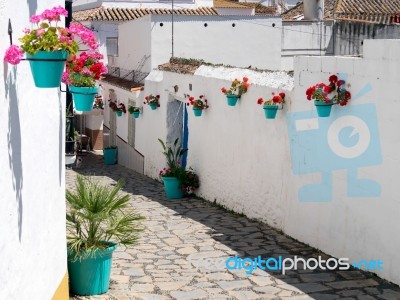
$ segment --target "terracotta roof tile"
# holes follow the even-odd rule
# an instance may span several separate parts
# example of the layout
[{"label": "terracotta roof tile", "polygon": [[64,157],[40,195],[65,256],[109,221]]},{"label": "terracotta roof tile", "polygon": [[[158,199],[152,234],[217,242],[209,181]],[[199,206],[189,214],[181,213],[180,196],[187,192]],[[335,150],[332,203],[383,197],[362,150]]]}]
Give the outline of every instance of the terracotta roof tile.
[{"label": "terracotta roof tile", "polygon": [[276,6],[265,6],[259,3],[240,3],[245,6],[255,8],[255,14],[260,14],[275,15],[277,11],[277,10]]},{"label": "terracotta roof tile", "polygon": [[[385,24],[390,24],[395,16],[400,12],[400,0],[325,0],[325,19],[333,19],[331,18],[356,21],[361,21]],[[292,20],[297,16],[304,14],[304,8],[303,3],[301,3],[282,14],[282,19],[287,21]]]},{"label": "terracotta roof tile", "polygon": [[224,0],[213,0],[213,6],[216,8],[235,8],[244,9],[248,9],[249,7],[243,4],[236,1]]},{"label": "terracotta roof tile", "polygon": [[[172,10],[162,8],[158,9],[142,8],[110,8],[101,7],[87,10],[77,11],[73,13],[73,19],[80,22],[85,21],[108,21],[121,22],[133,20],[148,15],[168,15],[172,14]],[[211,7],[201,7],[203,8],[189,9],[174,9],[174,14],[187,15],[218,15],[217,11]]]}]

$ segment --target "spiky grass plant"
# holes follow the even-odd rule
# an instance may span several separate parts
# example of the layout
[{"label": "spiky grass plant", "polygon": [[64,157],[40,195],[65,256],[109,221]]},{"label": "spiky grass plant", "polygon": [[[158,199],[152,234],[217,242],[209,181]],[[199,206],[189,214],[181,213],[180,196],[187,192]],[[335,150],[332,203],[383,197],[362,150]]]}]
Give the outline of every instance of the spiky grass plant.
[{"label": "spiky grass plant", "polygon": [[119,180],[117,184],[113,187],[106,185],[102,185],[97,181],[92,178],[78,175],[76,181],[76,191],[66,191],[66,199],[69,207],[69,211],[66,216],[67,222],[67,231],[68,249],[73,251],[76,257],[88,255],[94,250],[108,248],[110,242],[126,246],[136,244],[139,238],[138,233],[143,230],[140,226],[140,222],[145,217],[139,216],[129,203],[129,195],[123,195],[119,192],[123,186],[123,181]]}]

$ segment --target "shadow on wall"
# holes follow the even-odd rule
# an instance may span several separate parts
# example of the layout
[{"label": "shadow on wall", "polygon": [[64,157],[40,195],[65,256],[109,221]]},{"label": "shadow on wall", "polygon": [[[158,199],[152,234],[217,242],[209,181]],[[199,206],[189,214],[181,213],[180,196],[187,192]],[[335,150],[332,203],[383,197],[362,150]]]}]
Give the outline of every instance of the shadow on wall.
[{"label": "shadow on wall", "polygon": [[27,0],[27,1],[29,8],[29,17],[30,17],[35,14],[36,14],[37,6],[37,0]]},{"label": "shadow on wall", "polygon": [[21,133],[18,98],[16,88],[16,72],[9,72],[8,68],[8,64],[4,63],[4,75],[3,73],[5,92],[5,96],[9,103],[9,110],[8,112],[9,118],[7,139],[8,143],[8,150],[9,166],[12,173],[12,182],[15,193],[18,209],[19,240],[21,241],[22,231],[23,202],[22,199],[23,177],[23,172],[21,154]]}]

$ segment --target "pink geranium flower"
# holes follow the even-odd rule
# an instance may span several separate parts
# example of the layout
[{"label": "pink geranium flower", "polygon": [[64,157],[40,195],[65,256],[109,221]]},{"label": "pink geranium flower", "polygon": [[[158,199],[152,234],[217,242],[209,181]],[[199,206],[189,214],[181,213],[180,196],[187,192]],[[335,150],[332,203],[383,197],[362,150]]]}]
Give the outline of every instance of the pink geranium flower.
[{"label": "pink geranium flower", "polygon": [[5,61],[11,64],[15,65],[19,63],[23,57],[24,52],[23,51],[20,47],[15,45],[11,45],[6,51],[4,58],[4,62]]}]

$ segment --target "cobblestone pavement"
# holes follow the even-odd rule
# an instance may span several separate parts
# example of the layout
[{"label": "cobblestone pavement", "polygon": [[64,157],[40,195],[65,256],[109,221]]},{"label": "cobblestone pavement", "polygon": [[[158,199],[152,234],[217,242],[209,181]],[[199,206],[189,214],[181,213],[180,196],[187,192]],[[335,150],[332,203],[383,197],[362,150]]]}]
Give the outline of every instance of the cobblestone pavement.
[{"label": "cobblestone pavement", "polygon": [[192,198],[172,201],[165,199],[162,184],[118,165],[110,166],[103,165],[102,156],[89,154],[85,156],[81,168],[66,171],[66,180],[67,188],[73,188],[76,173],[95,176],[104,183],[112,185],[120,178],[124,178],[126,183],[123,191],[131,195],[132,203],[147,219],[143,224],[145,228],[139,244],[127,249],[120,247],[114,253],[110,289],[107,294],[89,297],[74,297],[70,299],[117,299],[121,300],[132,299],[287,299],[357,299],[362,300],[377,299],[400,300],[400,288],[371,274],[356,270],[340,271],[306,270],[290,271],[285,276],[277,272],[267,273],[257,268],[251,275],[246,275],[244,270],[228,270],[225,266],[225,259],[237,255],[243,257],[276,257],[280,255],[287,257],[296,255],[303,257],[328,256],[286,236],[266,225],[231,213],[207,202]]}]

